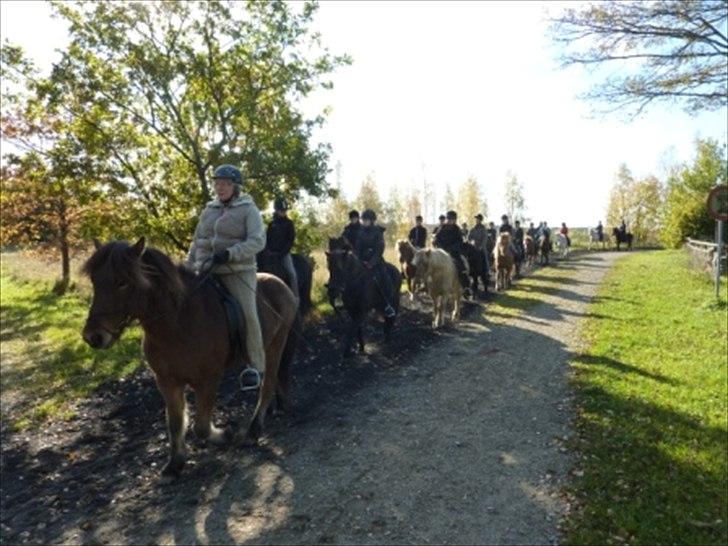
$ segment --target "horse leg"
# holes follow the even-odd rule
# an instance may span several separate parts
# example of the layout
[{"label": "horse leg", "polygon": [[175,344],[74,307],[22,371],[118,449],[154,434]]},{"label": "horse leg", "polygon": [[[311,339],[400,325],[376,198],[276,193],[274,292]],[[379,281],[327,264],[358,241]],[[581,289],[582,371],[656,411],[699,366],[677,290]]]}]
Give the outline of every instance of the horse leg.
[{"label": "horse leg", "polygon": [[451,316],[451,321],[454,323],[458,322],[460,315],[460,296],[459,291],[454,291],[452,295],[453,299],[453,308]]},{"label": "horse leg", "polygon": [[433,329],[437,329],[440,324],[440,319],[441,311],[440,313],[441,306],[441,302],[442,296],[437,295],[433,299],[433,320],[432,325]]},{"label": "horse leg", "polygon": [[195,397],[196,403],[195,420],[193,429],[197,437],[210,443],[216,445],[224,445],[227,441],[224,431],[215,427],[212,423],[212,414],[215,404],[217,392],[219,386],[220,378],[216,377],[210,379],[205,383],[195,386]]},{"label": "horse leg", "polygon": [[162,470],[162,476],[168,478],[174,478],[178,477],[185,463],[186,453],[184,438],[187,426],[186,402],[184,394],[184,385],[168,379],[161,379],[158,375],[156,379],[159,390],[165,400],[166,408],[166,418],[170,448],[170,457],[168,462]]},{"label": "horse leg", "polygon": [[281,357],[286,340],[287,332],[282,328],[271,341],[266,351],[266,372],[264,375],[255,411],[253,417],[243,438],[242,443],[243,447],[250,447],[256,444],[263,429],[265,417],[268,409],[276,394],[277,388],[277,379]]}]

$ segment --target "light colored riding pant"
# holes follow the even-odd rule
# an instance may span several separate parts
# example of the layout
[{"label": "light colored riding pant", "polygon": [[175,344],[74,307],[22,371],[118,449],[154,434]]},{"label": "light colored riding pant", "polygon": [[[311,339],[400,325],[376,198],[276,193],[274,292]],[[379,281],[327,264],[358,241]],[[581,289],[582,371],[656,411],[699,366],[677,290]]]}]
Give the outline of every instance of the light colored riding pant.
[{"label": "light colored riding pant", "polygon": [[265,354],[260,323],[257,311],[256,296],[257,277],[255,269],[231,274],[219,274],[220,279],[228,290],[238,301],[242,309],[245,321],[246,343],[247,351],[251,361],[251,365],[260,372],[265,372]]},{"label": "light colored riding pant", "polygon": [[290,287],[296,298],[299,299],[299,293],[298,280],[295,268],[293,262],[291,254],[287,253],[282,259],[282,265],[288,276],[290,283]]}]

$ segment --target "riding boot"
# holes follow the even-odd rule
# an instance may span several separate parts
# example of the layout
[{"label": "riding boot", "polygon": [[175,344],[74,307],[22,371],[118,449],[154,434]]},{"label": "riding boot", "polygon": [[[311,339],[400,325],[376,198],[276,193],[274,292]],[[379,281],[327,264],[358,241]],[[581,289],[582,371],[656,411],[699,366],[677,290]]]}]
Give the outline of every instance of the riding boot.
[{"label": "riding boot", "polygon": [[377,286],[379,287],[381,295],[385,303],[384,312],[385,317],[390,318],[394,317],[396,315],[396,311],[389,300],[389,295],[393,293],[393,286],[390,278],[385,268],[381,264],[374,273],[374,280]]}]

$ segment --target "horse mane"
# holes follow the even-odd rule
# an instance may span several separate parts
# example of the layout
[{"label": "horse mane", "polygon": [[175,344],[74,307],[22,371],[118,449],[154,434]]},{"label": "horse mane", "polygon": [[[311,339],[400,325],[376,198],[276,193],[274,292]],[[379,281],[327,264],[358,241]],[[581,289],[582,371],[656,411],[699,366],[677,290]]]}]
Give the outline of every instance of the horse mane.
[{"label": "horse mane", "polygon": [[404,260],[404,261],[408,263],[412,261],[414,257],[416,251],[414,246],[408,240],[404,239],[399,239],[397,242],[397,247],[400,254],[400,262]]},{"label": "horse mane", "polygon": [[89,277],[107,267],[114,275],[119,276],[139,289],[148,290],[156,284],[168,290],[176,302],[179,302],[186,291],[186,282],[194,278],[194,274],[183,266],[174,264],[170,258],[162,252],[154,248],[145,248],[140,257],[136,252],[135,247],[124,241],[114,241],[106,244],[99,248],[83,265],[81,271]]}]

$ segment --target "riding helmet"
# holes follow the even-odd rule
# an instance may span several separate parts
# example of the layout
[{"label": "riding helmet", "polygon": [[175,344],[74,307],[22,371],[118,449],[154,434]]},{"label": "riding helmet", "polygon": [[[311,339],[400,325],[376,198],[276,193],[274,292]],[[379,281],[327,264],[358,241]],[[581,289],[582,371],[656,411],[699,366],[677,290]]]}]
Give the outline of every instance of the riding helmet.
[{"label": "riding helmet", "polygon": [[376,214],[373,210],[369,209],[368,209],[363,212],[362,216],[361,216],[363,220],[368,220],[373,222],[376,221]]},{"label": "riding helmet", "polygon": [[288,204],[285,198],[278,198],[274,200],[274,210],[279,211],[285,211],[289,210]]},{"label": "riding helmet", "polygon": [[241,171],[236,167],[232,165],[228,164],[223,164],[216,168],[213,174],[213,179],[228,179],[234,184],[238,185],[242,185],[243,179]]},{"label": "riding helmet", "polygon": [[446,215],[447,219],[451,219],[453,220],[457,219],[457,214],[455,211],[451,210],[446,213]]},{"label": "riding helmet", "polygon": [[349,213],[349,219],[359,218],[359,212],[356,210],[351,210]]}]

